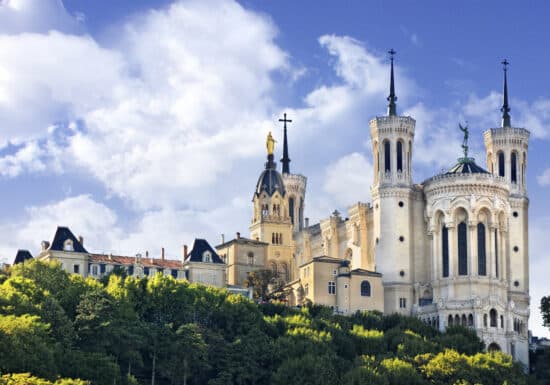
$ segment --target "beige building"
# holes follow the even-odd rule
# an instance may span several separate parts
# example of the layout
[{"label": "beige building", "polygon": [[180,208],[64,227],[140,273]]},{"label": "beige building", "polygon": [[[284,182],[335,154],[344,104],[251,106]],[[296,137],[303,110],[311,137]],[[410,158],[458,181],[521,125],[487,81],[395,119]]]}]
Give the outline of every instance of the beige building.
[{"label": "beige building", "polygon": [[464,134],[463,155],[453,167],[420,183],[413,183],[413,159],[415,119],[397,114],[392,57],[388,115],[370,120],[370,131],[374,170],[374,178],[370,193],[372,203],[357,203],[351,206],[344,219],[337,210],[329,217],[311,225],[304,218],[306,177],[290,173],[285,114],[282,173],[277,170],[273,153],[274,144],[270,133],[267,143],[267,161],[255,188],[249,239],[236,239],[218,246],[218,253],[227,257],[229,281],[233,284],[242,284],[247,272],[260,268],[270,268],[280,273],[292,290],[288,300],[293,306],[309,301],[330,306],[337,312],[346,314],[358,310],[372,310],[416,316],[439,329],[458,324],[473,327],[489,349],[502,350],[528,366],[527,325],[529,314],[528,233],[528,202],[526,183],[526,172],[529,131],[511,126],[505,73],[502,127],[488,129],[484,134],[488,171],[478,165],[468,154],[468,128],[460,127]]}]

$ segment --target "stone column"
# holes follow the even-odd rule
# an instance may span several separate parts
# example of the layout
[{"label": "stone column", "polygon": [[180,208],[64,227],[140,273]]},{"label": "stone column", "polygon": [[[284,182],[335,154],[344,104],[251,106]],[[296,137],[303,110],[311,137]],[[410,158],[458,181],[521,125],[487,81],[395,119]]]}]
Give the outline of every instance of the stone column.
[{"label": "stone column", "polygon": [[475,271],[476,277],[478,274],[478,266],[477,243],[477,223],[474,221],[468,221],[468,248],[469,254],[467,259],[468,263],[468,275],[473,276]]}]

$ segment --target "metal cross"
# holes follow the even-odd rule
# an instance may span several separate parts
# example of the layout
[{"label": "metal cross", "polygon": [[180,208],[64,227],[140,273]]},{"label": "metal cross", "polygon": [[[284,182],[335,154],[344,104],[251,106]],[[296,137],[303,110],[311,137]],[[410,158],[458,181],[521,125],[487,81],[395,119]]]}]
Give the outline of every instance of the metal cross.
[{"label": "metal cross", "polygon": [[507,67],[510,63],[506,60],[508,59],[505,59],[501,62],[504,66],[504,71],[507,71]]},{"label": "metal cross", "polygon": [[396,53],[396,50],[395,52],[393,48],[391,49],[389,49],[391,50],[387,52],[390,54],[390,58],[393,62],[393,58]]},{"label": "metal cross", "polygon": [[285,129],[288,127],[286,126],[287,122],[292,122],[292,120],[288,119],[287,120],[287,115],[288,114],[284,113],[284,117],[283,119],[279,119],[280,122],[284,122],[284,127]]}]

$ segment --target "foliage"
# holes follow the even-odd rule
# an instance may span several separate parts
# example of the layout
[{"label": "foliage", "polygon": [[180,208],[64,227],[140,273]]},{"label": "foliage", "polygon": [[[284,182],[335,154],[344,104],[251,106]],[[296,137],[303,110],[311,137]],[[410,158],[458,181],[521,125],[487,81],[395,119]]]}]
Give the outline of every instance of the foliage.
[{"label": "foliage", "polygon": [[546,296],[541,298],[540,310],[543,318],[543,325],[549,328],[550,328],[550,296]]},{"label": "foliage", "polygon": [[350,316],[334,315],[330,308],[312,304],[296,309],[272,300],[279,294],[273,273],[251,275],[257,298],[267,302],[258,305],[241,296],[233,295],[224,290],[192,284],[159,274],[149,279],[112,274],[103,283],[64,272],[58,264],[28,261],[7,272],[0,284],[0,373],[0,385],[29,384],[33,385],[140,384],[166,385],[299,384],[377,384],[381,385],[418,384],[525,384],[526,378],[508,355],[483,353],[483,344],[472,330],[461,327],[450,328],[444,334],[414,318],[370,312],[358,312]]}]

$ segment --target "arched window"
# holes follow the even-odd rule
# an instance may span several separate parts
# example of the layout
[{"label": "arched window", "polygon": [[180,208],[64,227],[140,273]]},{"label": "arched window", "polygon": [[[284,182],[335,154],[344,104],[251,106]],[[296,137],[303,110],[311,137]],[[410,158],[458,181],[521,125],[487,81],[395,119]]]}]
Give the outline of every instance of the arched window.
[{"label": "arched window", "polygon": [[511,179],[512,183],[517,183],[517,156],[515,152],[512,152],[511,155]]},{"label": "arched window", "polygon": [[448,228],[444,226],[443,225],[442,232],[442,276],[444,277],[448,277],[449,275],[449,251],[448,232]]},{"label": "arched window", "polygon": [[448,325],[451,326],[453,325],[453,317],[454,316],[450,315],[448,317]]},{"label": "arched window", "polygon": [[458,269],[459,275],[468,275],[467,258],[467,227],[466,223],[462,222],[458,225]]},{"label": "arched window", "polygon": [[486,242],[485,225],[482,223],[478,223],[477,228],[477,233],[478,255],[478,275],[482,276],[486,276]]},{"label": "arched window", "polygon": [[366,281],[362,281],[361,286],[361,296],[366,296],[370,297],[371,295],[371,286],[369,282],[369,281],[364,280]]},{"label": "arched window", "polygon": [[504,328],[504,318],[502,314],[500,317],[500,327],[503,328]]},{"label": "arched window", "polygon": [[503,152],[499,152],[497,155],[498,163],[498,175],[502,177],[506,176],[505,175],[505,167],[504,154]]},{"label": "arched window", "polygon": [[391,171],[391,148],[390,143],[389,141],[385,141],[384,144],[384,170],[387,172]]},{"label": "arched window", "polygon": [[461,321],[461,325],[463,326],[467,326],[467,319],[465,314],[462,314]]},{"label": "arched window", "polygon": [[491,309],[489,315],[490,313],[490,326],[493,327],[497,327],[497,312],[495,309]]},{"label": "arched window", "polygon": [[248,263],[249,265],[253,265],[254,263],[254,254],[253,252],[249,252],[247,255],[248,259]]},{"label": "arched window", "polygon": [[471,314],[469,314],[468,319],[468,326],[473,327],[474,325],[473,315]]},{"label": "arched window", "polygon": [[275,262],[271,262],[271,269],[274,274],[278,274],[277,265]]},{"label": "arched window", "polygon": [[397,144],[397,171],[403,171],[403,145],[401,141],[398,141]]},{"label": "arched window", "polygon": [[487,323],[488,319],[487,314],[484,314],[483,319],[483,326],[485,327],[489,326],[487,325],[488,321]]},{"label": "arched window", "polygon": [[498,259],[499,261],[498,254],[499,249],[498,246],[498,233],[497,229],[494,230],[495,248],[495,272],[497,279],[499,276],[499,266]]},{"label": "arched window", "polygon": [[457,313],[455,316],[454,323],[456,325],[460,325],[460,317]]},{"label": "arched window", "polygon": [[289,279],[288,273],[288,269],[287,265],[283,263],[280,267],[280,273],[283,280],[288,281]]}]

